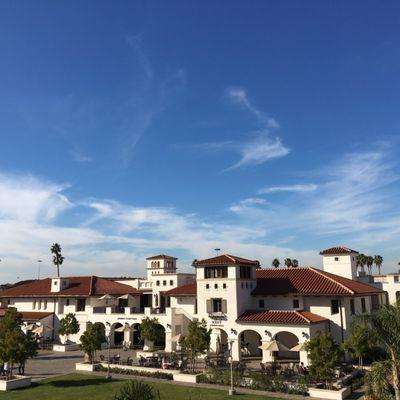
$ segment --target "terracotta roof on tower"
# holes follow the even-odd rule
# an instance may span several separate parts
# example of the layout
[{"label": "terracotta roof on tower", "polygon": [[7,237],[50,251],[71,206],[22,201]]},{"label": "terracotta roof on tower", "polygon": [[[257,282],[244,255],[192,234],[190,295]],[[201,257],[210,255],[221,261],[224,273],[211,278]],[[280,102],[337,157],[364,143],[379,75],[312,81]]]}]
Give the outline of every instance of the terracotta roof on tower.
[{"label": "terracotta roof on tower", "polygon": [[162,259],[166,259],[177,260],[177,258],[175,257],[170,256],[163,254],[159,254],[161,255],[152,256],[145,259],[147,260],[151,260]]},{"label": "terracotta roof on tower", "polygon": [[307,311],[287,310],[267,310],[263,311],[247,311],[237,318],[237,322],[254,323],[287,324],[301,325],[319,323],[327,320],[327,318],[318,315]]},{"label": "terracotta roof on tower", "polygon": [[210,258],[201,260],[194,260],[192,264],[194,266],[201,266],[224,265],[244,265],[259,266],[260,264],[258,260],[251,260],[227,254],[223,254],[225,255],[221,255],[214,257]]},{"label": "terracotta roof on tower", "polygon": [[102,278],[94,276],[77,276],[73,277],[65,277],[69,282],[69,286],[59,292],[51,292],[51,278],[33,281],[33,282],[0,291],[0,297],[30,297],[34,296],[45,297],[82,296],[86,297],[91,296],[101,296],[106,294],[115,295],[131,294],[132,295],[138,294],[141,292],[131,286],[115,282]]},{"label": "terracotta roof on tower", "polygon": [[194,282],[193,283],[180,286],[177,287],[168,291],[164,292],[165,295],[172,296],[195,296],[197,293],[197,284],[198,283]]},{"label": "terracotta roof on tower", "polygon": [[358,254],[358,252],[349,248],[342,246],[336,246],[338,247],[334,247],[327,249],[326,249],[320,252],[320,255],[326,255],[333,254],[331,255],[340,254],[349,254],[353,253]]},{"label": "terracotta roof on tower", "polygon": [[382,293],[381,289],[362,283],[310,267],[308,268],[287,268],[265,269],[259,269],[256,271],[257,281],[257,285],[251,294],[256,295],[278,295],[287,294],[318,295],[361,295]]}]

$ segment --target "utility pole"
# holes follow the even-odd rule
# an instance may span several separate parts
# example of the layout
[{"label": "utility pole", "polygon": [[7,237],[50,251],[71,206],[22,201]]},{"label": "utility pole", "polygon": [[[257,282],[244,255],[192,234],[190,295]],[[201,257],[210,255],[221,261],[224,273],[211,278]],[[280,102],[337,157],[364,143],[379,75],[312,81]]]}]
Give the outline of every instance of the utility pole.
[{"label": "utility pole", "polygon": [[42,260],[40,259],[37,260],[38,266],[38,275],[37,279],[40,280],[40,266],[42,262]]}]

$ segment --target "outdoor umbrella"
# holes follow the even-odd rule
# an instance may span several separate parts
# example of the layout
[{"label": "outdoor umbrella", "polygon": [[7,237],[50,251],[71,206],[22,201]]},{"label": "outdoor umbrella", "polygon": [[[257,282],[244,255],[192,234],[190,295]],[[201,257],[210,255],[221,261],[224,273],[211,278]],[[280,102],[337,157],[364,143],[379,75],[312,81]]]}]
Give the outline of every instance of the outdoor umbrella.
[{"label": "outdoor umbrella", "polygon": [[130,294],[124,294],[126,295],[119,296],[118,299],[124,299],[128,300],[133,298],[134,297]]},{"label": "outdoor umbrella", "polygon": [[276,340],[272,340],[264,343],[260,346],[258,348],[263,350],[272,351],[290,351],[290,349],[281,343]]},{"label": "outdoor umbrella", "polygon": [[297,352],[301,351],[305,351],[306,349],[306,344],[304,343],[298,343],[298,344],[290,349],[290,351],[297,351]]},{"label": "outdoor umbrella", "polygon": [[33,330],[32,332],[36,334],[42,334],[46,332],[51,331],[54,329],[50,327],[45,325],[42,325],[34,329]]},{"label": "outdoor umbrella", "polygon": [[127,325],[119,327],[114,330],[116,332],[129,332],[131,331],[131,327],[130,329],[129,325]]},{"label": "outdoor umbrella", "polygon": [[34,324],[27,324],[26,326],[26,330],[32,330],[36,328],[37,326]]}]

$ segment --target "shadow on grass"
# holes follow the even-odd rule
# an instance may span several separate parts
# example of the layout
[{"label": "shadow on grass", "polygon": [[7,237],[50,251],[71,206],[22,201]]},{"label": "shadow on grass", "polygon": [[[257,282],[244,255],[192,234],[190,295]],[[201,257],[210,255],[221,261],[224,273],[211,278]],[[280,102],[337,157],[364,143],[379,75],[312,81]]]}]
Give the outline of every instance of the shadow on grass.
[{"label": "shadow on grass", "polygon": [[59,387],[67,388],[68,387],[74,387],[93,386],[107,383],[108,381],[103,378],[98,378],[94,379],[72,380],[59,380],[53,381],[46,383],[52,386]]}]

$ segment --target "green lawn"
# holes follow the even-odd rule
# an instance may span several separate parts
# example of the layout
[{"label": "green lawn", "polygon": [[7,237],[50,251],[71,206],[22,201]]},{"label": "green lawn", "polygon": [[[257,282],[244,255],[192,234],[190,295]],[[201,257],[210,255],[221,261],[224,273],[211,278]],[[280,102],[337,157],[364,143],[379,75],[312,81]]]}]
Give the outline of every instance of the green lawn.
[{"label": "green lawn", "polygon": [[[28,400],[32,399],[41,400],[112,400],[114,395],[126,380],[117,380],[107,381],[102,377],[86,375],[71,374],[55,378],[45,380],[33,385],[31,388],[7,392],[0,392],[0,400]],[[165,383],[149,383],[157,389],[158,389],[162,400],[208,400],[233,399],[227,395],[228,387],[225,391],[186,387]],[[240,400],[278,400],[262,396],[246,395],[239,395],[234,397]]]}]

